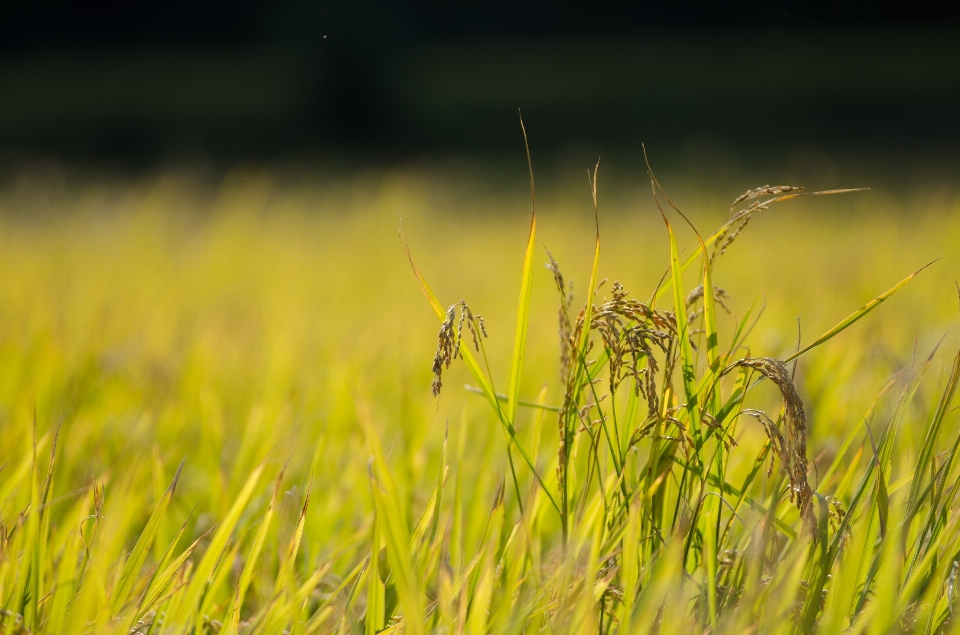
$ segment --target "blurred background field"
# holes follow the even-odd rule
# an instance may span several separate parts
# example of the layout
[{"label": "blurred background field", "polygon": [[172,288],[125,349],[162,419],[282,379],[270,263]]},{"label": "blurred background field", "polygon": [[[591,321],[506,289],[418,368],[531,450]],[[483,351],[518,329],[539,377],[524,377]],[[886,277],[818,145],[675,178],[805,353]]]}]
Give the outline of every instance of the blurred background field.
[{"label": "blurred background field", "polygon": [[[69,475],[61,478],[65,492],[126,465],[133,480],[151,479],[150,458],[164,467],[159,482],[186,456],[180,505],[199,508],[216,517],[232,491],[264,456],[279,467],[288,457],[301,477],[311,471],[322,486],[308,531],[319,549],[332,549],[335,523],[359,523],[368,514],[364,438],[356,423],[358,403],[368,410],[398,470],[415,493],[432,481],[447,421],[455,435],[465,435],[478,466],[505,471],[504,446],[480,398],[461,389],[470,376],[455,364],[439,401],[429,395],[437,325],[401,250],[398,229],[401,217],[415,258],[445,305],[464,299],[486,319],[494,378],[506,385],[529,200],[521,186],[499,191],[441,167],[423,165],[317,179],[272,169],[239,166],[215,178],[175,169],[132,179],[74,180],[70,174],[25,174],[0,197],[0,302],[4,443],[14,457],[28,446],[34,407],[40,431],[62,424]],[[798,318],[804,344],[926,262],[942,258],[875,313],[800,362],[797,381],[811,417],[811,445],[828,456],[885,381],[945,338],[938,373],[957,344],[958,297],[955,285],[960,239],[960,199],[949,188],[888,191],[882,187],[872,191],[791,201],[757,216],[718,267],[715,281],[731,295],[730,309],[741,316],[755,301],[767,307],[752,336],[752,354],[784,357],[796,347]],[[667,267],[666,233],[640,169],[607,180],[600,169],[601,276],[621,281],[637,298],[649,298]],[[553,253],[582,296],[592,254],[593,216],[585,179],[574,173],[544,177],[538,190],[540,242]],[[549,404],[560,401],[555,289],[547,269],[536,266],[524,393],[531,400],[546,383]],[[706,236],[726,220],[728,201],[764,177],[748,174],[730,183],[699,183],[691,177],[659,175],[672,198]],[[695,248],[693,232],[680,228],[684,250]]]}]

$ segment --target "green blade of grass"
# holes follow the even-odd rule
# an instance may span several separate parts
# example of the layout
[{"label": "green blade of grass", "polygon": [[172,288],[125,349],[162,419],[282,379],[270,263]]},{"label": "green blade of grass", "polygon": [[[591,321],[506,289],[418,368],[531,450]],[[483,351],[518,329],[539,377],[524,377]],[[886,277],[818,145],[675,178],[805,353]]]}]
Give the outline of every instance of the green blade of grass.
[{"label": "green blade of grass", "polygon": [[933,360],[936,349],[935,348],[923,365],[913,378],[905,386],[899,398],[889,422],[885,426],[879,442],[879,460],[885,475],[890,476],[893,452],[897,435],[909,407],[920,385],[922,379]]},{"label": "green blade of grass", "polygon": [[[310,596],[321,582],[324,576],[329,572],[330,564],[328,563],[319,568],[301,585],[296,589],[291,600],[286,602],[282,606],[278,606],[278,602],[272,602],[270,608],[273,612],[272,618],[263,621],[264,626],[261,632],[270,633],[302,633],[313,632],[310,627],[314,628],[333,612],[322,604],[310,619],[310,624],[305,624],[297,620],[297,613],[302,613],[303,608]],[[292,629],[288,629],[284,626],[293,620]]]},{"label": "green blade of grass", "polygon": [[923,270],[939,260],[938,258],[921,267],[898,283],[893,287],[875,298],[843,320],[825,333],[812,343],[781,361],[786,362],[796,359],[832,338],[859,320],[905,286]]},{"label": "green blade of grass", "polygon": [[385,596],[385,585],[379,574],[379,569],[377,565],[382,543],[382,532],[381,527],[382,523],[375,513],[371,536],[372,542],[367,570],[367,601],[364,620],[364,627],[366,635],[375,635],[384,628]]},{"label": "green blade of grass", "polygon": [[[70,617],[72,609],[76,606],[75,602],[79,596],[90,559],[92,545],[96,539],[99,531],[100,522],[103,517],[102,511],[103,503],[103,487],[94,482],[91,488],[93,506],[92,515],[84,519],[79,528],[79,533],[82,544],[81,555],[73,583],[71,596],[65,610],[65,620]],[[84,526],[88,520],[91,525],[88,533],[84,533]]]},{"label": "green blade of grass", "polygon": [[[421,635],[425,633],[423,602],[423,594],[417,577],[412,555],[410,541],[411,535],[406,516],[400,506],[401,498],[395,481],[386,463],[381,445],[368,412],[360,402],[360,420],[372,455],[368,468],[376,518],[381,523],[380,528],[385,545],[392,578],[403,614],[405,632]],[[376,575],[377,562],[372,558],[368,566],[371,575]],[[384,619],[389,621],[390,615],[385,615]]]},{"label": "green blade of grass", "polygon": [[[6,462],[2,473],[4,477],[0,483],[0,506],[4,503],[15,489],[20,485],[22,481],[32,474],[33,462],[33,454],[30,450],[23,452],[23,458],[14,470],[12,465]],[[37,453],[42,452],[50,441],[51,434],[47,432],[37,440],[36,445]]]},{"label": "green blade of grass", "polygon": [[[159,573],[150,582],[138,612],[138,619],[140,619],[156,605],[167,593],[170,586],[174,581],[175,576],[188,564],[189,559],[195,550],[212,534],[216,531],[217,525],[200,536],[183,552],[167,566],[163,569],[164,561],[159,564],[158,569]],[[172,554],[173,548],[186,526],[186,524],[174,540],[168,552]]]},{"label": "green blade of grass", "polygon": [[30,506],[26,521],[25,531],[26,541],[22,557],[27,566],[26,573],[19,582],[14,598],[19,602],[19,611],[23,618],[23,625],[33,631],[39,624],[43,566],[46,564],[47,538],[49,530],[49,515],[46,511],[46,505],[52,485],[59,430],[55,433],[49,461],[47,474],[42,484],[39,480],[38,462],[39,458],[36,411],[34,411],[32,435],[32,452],[30,490]]},{"label": "green blade of grass", "polygon": [[887,528],[889,513],[889,497],[881,463],[878,460],[876,472],[875,498],[880,526],[880,531],[881,539],[886,537]]},{"label": "green blade of grass", "polygon": [[574,370],[568,381],[567,394],[573,397],[563,413],[562,431],[565,462],[557,468],[563,475],[563,490],[561,494],[561,517],[563,537],[563,544],[566,546],[570,531],[569,512],[571,508],[571,498],[569,488],[570,480],[567,474],[574,427],[577,423],[577,406],[582,386],[591,382],[590,370],[586,365],[586,355],[590,340],[590,326],[593,315],[593,302],[597,287],[600,253],[599,217],[596,193],[596,178],[598,163],[590,180],[592,189],[595,212],[595,249],[585,304],[582,331],[574,353]]},{"label": "green blade of grass", "polygon": [[912,483],[909,498],[908,509],[912,509],[925,482],[924,475],[928,474],[929,466],[933,465],[933,455],[943,422],[948,411],[960,380],[960,352],[955,358],[952,370],[945,389],[942,394],[933,418],[927,428],[917,460],[915,473],[917,476]]},{"label": "green blade of grass", "polygon": [[[715,474],[707,473],[707,482],[721,489],[723,493],[737,497],[742,497],[742,502],[747,504],[752,509],[762,514],[770,513],[770,509],[751,497],[744,495],[747,488],[746,484],[742,490],[727,482],[722,482],[718,480]],[[792,539],[797,538],[797,532],[778,516],[774,515],[773,520],[779,530]],[[676,464],[687,469],[695,476],[703,476],[699,466],[692,464],[681,459],[674,458]],[[748,478],[750,483],[758,470],[755,470]]]},{"label": "green blade of grass", "polygon": [[229,594],[226,600],[219,602],[220,589],[233,590],[227,580],[232,580],[234,568],[232,565],[237,562],[244,541],[242,535],[230,543],[221,555],[207,583],[199,605],[194,610],[194,632],[202,632],[211,619],[210,615],[224,606],[230,606]]},{"label": "green blade of grass", "polygon": [[701,239],[700,243],[703,256],[703,284],[704,324],[707,346],[707,358],[710,376],[715,376],[719,371],[719,347],[716,320],[716,311],[712,273],[712,268],[705,245]]},{"label": "green blade of grass", "polygon": [[622,546],[622,555],[619,573],[623,599],[618,612],[618,617],[623,633],[631,633],[631,621],[634,604],[639,591],[640,573],[640,551],[637,537],[640,531],[640,517],[641,511],[639,503],[634,502],[629,508]]},{"label": "green blade of grass", "polygon": [[431,515],[429,537],[432,542],[436,537],[440,521],[442,498],[443,500],[443,490],[446,479],[446,475],[448,467],[447,460],[448,438],[449,424],[445,430],[444,440],[442,447],[436,489],[435,503]]},{"label": "green blade of grass", "polygon": [[308,486],[306,496],[301,510],[296,528],[287,551],[287,556],[276,579],[275,588],[275,592],[279,592],[286,588],[293,575],[293,570],[301,542],[305,524],[306,514],[309,506],[312,488],[312,481]]},{"label": "green blade of grass", "polygon": [[[947,515],[947,508],[952,502],[952,494],[941,509],[941,500],[947,480],[953,468],[960,446],[960,437],[957,438],[945,458],[940,469],[942,477],[936,478],[937,467],[933,451],[941,427],[960,380],[960,353],[957,354],[946,386],[942,393],[937,409],[926,434],[908,500],[907,517],[911,520],[919,506],[920,500],[926,496],[919,490],[913,493],[918,481],[924,482],[927,470],[931,473],[930,489],[931,493],[929,509],[920,535],[929,537],[930,542],[937,538]],[[912,572],[923,549],[932,549],[929,543],[925,544],[921,541],[917,545],[908,572]]]},{"label": "green blade of grass", "polygon": [[[933,352],[918,372],[904,387],[899,398],[893,414],[885,427],[878,444],[875,443],[866,416],[861,419],[866,427],[869,445],[875,455],[851,500],[849,509],[834,537],[833,543],[821,568],[820,587],[826,583],[825,577],[839,554],[840,545],[837,541],[843,534],[852,515],[866,495],[871,475],[875,467],[877,476],[873,485],[879,527],[881,535],[885,532],[888,515],[890,491],[886,484],[885,475],[889,470],[889,462],[896,434],[907,408],[918,388],[921,380],[933,357]],[[852,481],[853,475],[852,470],[844,477],[847,482],[842,482],[837,495],[842,495]],[[889,380],[869,408],[868,413],[875,405],[877,400],[898,377],[895,376]],[[868,518],[868,530],[873,531],[873,510],[871,508]],[[807,621],[813,620],[812,615],[808,614]],[[856,431],[850,433],[851,438]],[[827,475],[833,471],[829,469]]]},{"label": "green blade of grass", "polygon": [[[560,412],[561,408],[557,406],[553,406],[527,400],[518,399],[518,406],[521,406],[533,409],[543,410],[555,412]],[[469,392],[480,395],[484,395],[485,394],[482,389],[466,384],[468,385],[464,385],[464,389]],[[497,400],[501,402],[508,402],[508,396],[498,392],[496,395]]]}]

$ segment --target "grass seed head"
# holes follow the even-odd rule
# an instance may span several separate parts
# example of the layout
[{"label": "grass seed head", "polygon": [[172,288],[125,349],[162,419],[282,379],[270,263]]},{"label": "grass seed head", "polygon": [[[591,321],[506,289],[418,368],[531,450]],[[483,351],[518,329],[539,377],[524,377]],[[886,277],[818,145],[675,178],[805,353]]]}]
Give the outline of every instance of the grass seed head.
[{"label": "grass seed head", "polygon": [[[722,287],[714,286],[714,301],[728,314],[733,314],[725,302],[731,299],[728,293]],[[703,298],[704,290],[702,283],[688,293],[685,299],[685,305],[688,309],[694,305],[698,301]],[[699,315],[698,311],[695,315]]]},{"label": "grass seed head", "polygon": [[741,203],[745,201],[763,196],[778,196],[786,193],[803,191],[803,187],[789,186],[775,186],[765,185],[746,192],[735,199],[730,206],[730,213],[733,214],[735,208]]},{"label": "grass seed head", "polygon": [[[780,196],[789,193],[802,191],[803,187],[789,186],[772,186],[767,185],[748,191],[736,198],[730,207],[730,217],[715,241],[714,250],[710,258],[711,263],[721,256],[748,224],[753,214],[767,209],[769,205],[776,202]],[[745,208],[737,211],[737,206],[749,200],[754,201]],[[728,231],[733,225],[737,227],[732,232]],[[755,200],[762,197],[772,197],[762,200]]]},{"label": "grass seed head", "polygon": [[[461,349],[463,330],[465,325],[472,337],[474,348],[479,352],[480,346],[478,333],[487,338],[482,316],[474,315],[465,301],[460,302],[449,307],[438,334],[438,345],[433,362],[432,371],[434,376],[431,386],[434,397],[439,396],[442,386],[442,373],[445,368],[449,368],[452,360],[462,356]],[[457,328],[454,328],[458,307],[460,312]]]},{"label": "grass seed head", "polygon": [[569,281],[569,292],[558,264],[553,257],[551,253],[547,250],[550,261],[546,266],[551,271],[560,296],[560,306],[558,312],[558,333],[560,341],[560,370],[561,382],[566,385],[573,362],[573,349],[575,342],[572,338],[572,328],[569,317],[569,307],[573,299],[573,282]]},{"label": "grass seed head", "polygon": [[765,357],[740,359],[726,370],[741,367],[754,369],[775,384],[780,391],[783,402],[787,436],[782,435],[770,418],[756,410],[748,413],[762,423],[771,441],[774,452],[778,455],[791,483],[790,498],[803,513],[807,510],[812,494],[807,478],[806,433],[806,417],[802,401],[792,380],[790,372],[781,360]]}]

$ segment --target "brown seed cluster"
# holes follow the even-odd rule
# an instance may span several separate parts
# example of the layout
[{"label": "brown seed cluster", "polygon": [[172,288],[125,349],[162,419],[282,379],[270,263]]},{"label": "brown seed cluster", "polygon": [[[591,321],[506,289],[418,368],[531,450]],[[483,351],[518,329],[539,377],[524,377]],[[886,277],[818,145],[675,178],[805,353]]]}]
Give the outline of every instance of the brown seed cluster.
[{"label": "brown seed cluster", "polygon": [[[458,303],[450,306],[447,311],[445,320],[441,325],[438,337],[438,347],[433,362],[432,371],[434,375],[432,383],[432,392],[435,397],[439,396],[442,386],[442,373],[444,368],[449,368],[452,360],[462,356],[461,349],[463,331],[465,324],[471,336],[474,347],[479,353],[480,347],[480,341],[479,336],[487,337],[482,316],[473,314],[465,301],[462,300]],[[460,312],[459,320],[455,329],[454,327],[458,308]]]},{"label": "brown seed cluster", "polygon": [[[558,419],[560,437],[557,472],[561,490],[564,484],[564,475],[562,467],[566,464],[568,416],[575,411],[577,419],[584,421],[596,403],[590,402],[579,410],[577,402],[584,387],[599,380],[586,380],[585,371],[590,364],[587,357],[593,348],[594,341],[588,339],[585,352],[580,350],[585,328],[599,335],[608,358],[609,394],[614,395],[624,378],[632,377],[635,394],[643,396],[648,406],[648,419],[633,436],[631,443],[635,442],[650,432],[660,418],[660,400],[656,378],[661,369],[654,352],[658,348],[667,359],[678,336],[676,317],[671,313],[658,310],[640,301],[628,298],[628,293],[618,281],[613,282],[610,299],[592,307],[590,323],[586,325],[586,306],[581,309],[573,323],[569,318],[569,307],[572,302],[572,289],[568,290],[556,261],[550,255],[550,262],[547,266],[552,272],[560,295],[559,326],[561,353],[561,376],[566,388]],[[667,420],[675,423],[679,432],[678,439],[686,445],[687,437],[685,427],[674,418],[667,416]],[[594,298],[605,281],[604,279],[593,292]]]},{"label": "brown seed cluster", "polygon": [[[803,187],[787,186],[772,186],[767,185],[748,191],[736,198],[730,207],[730,216],[722,232],[716,239],[714,251],[711,257],[711,262],[721,256],[748,224],[753,214],[767,209],[770,204],[776,201],[776,197],[789,193],[802,191]],[[747,201],[753,201],[750,205],[738,211],[736,210],[737,206]],[[761,200],[756,200],[764,197],[774,197]],[[730,231],[735,224],[736,228]]]},{"label": "brown seed cluster", "polygon": [[780,431],[772,420],[765,414],[759,411],[745,410],[744,412],[760,421],[771,441],[771,447],[780,461],[790,480],[790,500],[795,503],[802,513],[806,511],[812,495],[812,491],[807,481],[806,432],[806,418],[802,401],[791,378],[790,373],[783,362],[774,358],[758,357],[742,359],[729,366],[724,372],[728,372],[734,368],[741,367],[754,369],[775,384],[779,390],[783,400],[786,425],[786,438]]},{"label": "brown seed cluster", "polygon": [[560,297],[560,306],[558,312],[558,327],[561,347],[560,358],[560,368],[561,382],[565,385],[569,378],[569,374],[573,361],[573,349],[571,343],[572,328],[569,318],[569,308],[573,301],[573,280],[566,283],[557,263],[548,249],[547,251],[550,261],[546,267],[552,272]]},{"label": "brown seed cluster", "polygon": [[[653,346],[658,347],[665,355],[669,345],[677,336],[676,318],[673,314],[653,309],[646,304],[634,299],[627,299],[628,293],[619,282],[613,282],[612,299],[595,308],[591,321],[591,329],[599,334],[609,355],[609,378],[611,394],[615,393],[626,373],[634,378],[634,388],[638,395],[642,393],[649,403],[656,400],[655,374],[660,370],[653,352]],[[583,327],[578,319],[577,332]]]},{"label": "brown seed cluster", "polygon": [[[713,291],[714,301],[728,314],[733,314],[725,302],[731,300],[729,295],[722,287],[714,286]],[[704,289],[701,283],[689,293],[685,299],[685,305],[688,309],[704,296]],[[688,321],[695,319],[702,312],[701,308],[689,316]]]}]

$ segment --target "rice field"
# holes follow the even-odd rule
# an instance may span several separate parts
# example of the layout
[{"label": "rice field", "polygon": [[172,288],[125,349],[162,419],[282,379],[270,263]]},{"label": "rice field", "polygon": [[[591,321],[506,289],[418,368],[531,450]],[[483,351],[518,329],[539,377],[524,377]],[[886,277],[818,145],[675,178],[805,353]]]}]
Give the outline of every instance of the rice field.
[{"label": "rice field", "polygon": [[0,633],[922,633],[959,633],[960,519],[958,449],[960,199],[954,190],[872,191],[811,196],[749,180],[710,185],[662,177],[654,196],[647,174],[606,188],[603,167],[589,184],[538,183],[534,217],[528,192],[465,186],[424,168],[377,170],[318,180],[250,166],[205,179],[172,168],[145,176],[49,182],[23,177],[0,189]]}]

